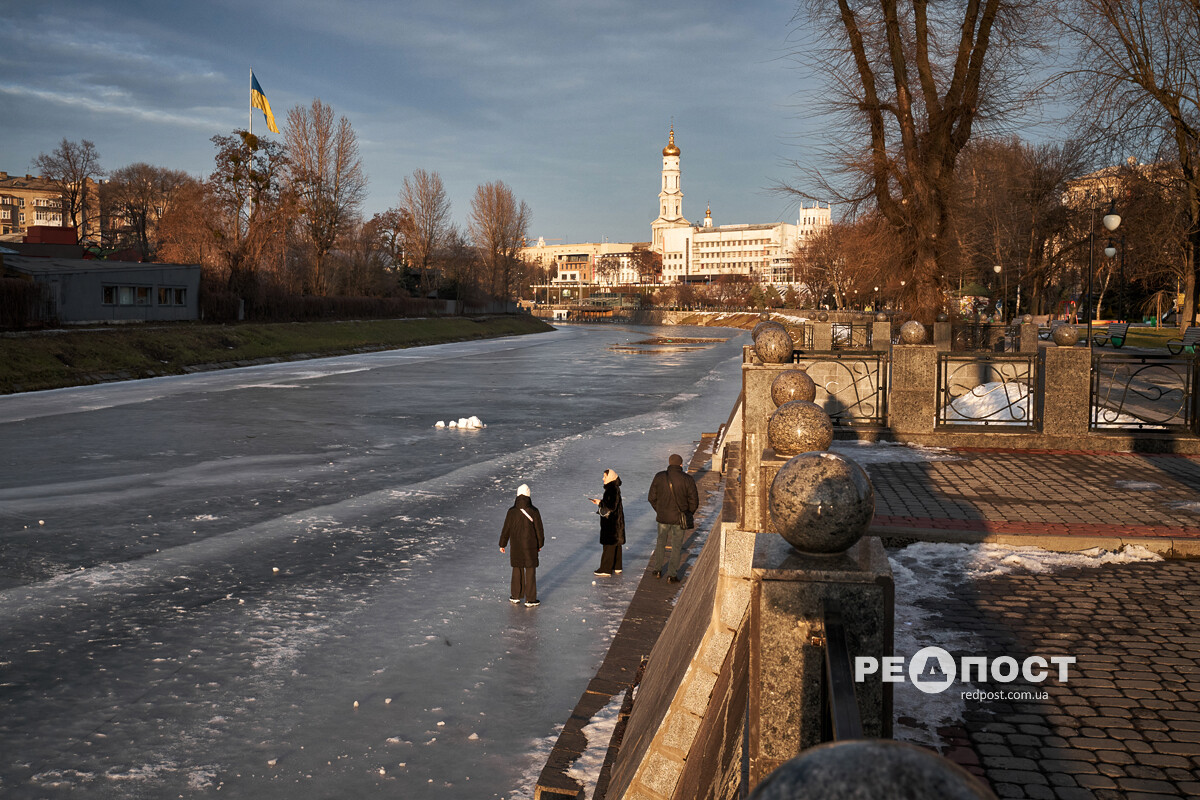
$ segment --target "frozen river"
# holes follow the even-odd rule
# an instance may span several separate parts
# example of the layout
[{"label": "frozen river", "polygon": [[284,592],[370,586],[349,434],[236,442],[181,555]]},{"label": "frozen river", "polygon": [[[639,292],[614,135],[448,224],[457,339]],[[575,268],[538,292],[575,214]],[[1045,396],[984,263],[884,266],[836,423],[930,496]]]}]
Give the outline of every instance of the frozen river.
[{"label": "frozen river", "polygon": [[[526,796],[552,740],[602,659],[654,545],[653,517],[644,494],[670,452],[690,453],[693,441],[724,422],[739,392],[741,335],[722,343],[669,348],[636,344],[652,336],[732,336],[733,330],[599,326],[564,328],[553,333],[0,397],[0,786],[4,798],[288,797],[508,798]],[[523,481],[547,523],[536,610],[507,603],[508,563],[496,547],[503,515]],[[605,467],[621,473],[629,533],[624,576],[596,579],[598,523],[588,496],[598,496]],[[481,430],[437,429],[434,423],[475,414],[487,425]]]}]

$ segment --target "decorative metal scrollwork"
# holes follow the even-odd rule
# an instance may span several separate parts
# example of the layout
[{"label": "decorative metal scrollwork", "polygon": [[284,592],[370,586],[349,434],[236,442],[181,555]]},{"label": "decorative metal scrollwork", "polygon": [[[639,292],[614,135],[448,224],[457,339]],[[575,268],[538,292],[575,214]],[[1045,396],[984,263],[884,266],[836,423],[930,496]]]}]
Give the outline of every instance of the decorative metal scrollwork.
[{"label": "decorative metal scrollwork", "polygon": [[882,354],[841,355],[837,352],[799,358],[798,365],[809,373],[818,387],[815,402],[823,408],[836,426],[882,426],[886,424],[886,357]]},{"label": "decorative metal scrollwork", "polygon": [[1157,430],[1192,431],[1196,423],[1192,397],[1196,367],[1194,356],[1183,357],[1115,354],[1097,354],[1093,356],[1091,414],[1091,429],[1096,430],[1143,429]]},{"label": "decorative metal scrollwork", "polygon": [[1036,359],[1031,355],[1007,356],[956,356],[942,353],[939,357],[937,422],[939,427],[974,426],[1037,429],[1036,408],[1033,403],[1037,382]]}]

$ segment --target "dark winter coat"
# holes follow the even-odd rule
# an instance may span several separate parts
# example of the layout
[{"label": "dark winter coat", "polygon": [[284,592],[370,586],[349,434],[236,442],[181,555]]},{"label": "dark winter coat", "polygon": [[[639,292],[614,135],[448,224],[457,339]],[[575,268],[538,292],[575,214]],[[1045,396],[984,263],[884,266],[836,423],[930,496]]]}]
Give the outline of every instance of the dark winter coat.
[{"label": "dark winter coat", "polygon": [[597,513],[601,516],[600,527],[600,544],[605,545],[623,545],[625,541],[625,522],[620,489],[621,481],[619,477],[605,485],[604,493],[597,508]]},{"label": "dark winter coat", "polygon": [[685,525],[684,512],[693,513],[698,509],[698,493],[695,480],[683,470],[681,466],[671,465],[668,469],[657,473],[652,482],[647,499],[655,510],[657,522],[664,524]]},{"label": "dark winter coat", "polygon": [[508,510],[499,542],[501,548],[509,547],[510,565],[513,567],[527,568],[539,566],[538,552],[544,545],[544,531],[540,513],[527,496],[518,495],[513,506]]}]

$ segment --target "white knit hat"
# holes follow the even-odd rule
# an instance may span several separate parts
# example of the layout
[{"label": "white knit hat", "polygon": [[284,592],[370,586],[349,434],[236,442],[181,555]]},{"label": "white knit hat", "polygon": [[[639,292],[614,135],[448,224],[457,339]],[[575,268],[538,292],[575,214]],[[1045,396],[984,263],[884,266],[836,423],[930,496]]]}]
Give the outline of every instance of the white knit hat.
[{"label": "white knit hat", "polygon": [[606,484],[616,480],[619,476],[615,471],[610,469],[606,469],[603,476],[604,482]]},{"label": "white knit hat", "polygon": [[517,495],[520,496],[522,495],[528,497],[530,496],[530,487],[526,484],[521,484],[517,489]]}]

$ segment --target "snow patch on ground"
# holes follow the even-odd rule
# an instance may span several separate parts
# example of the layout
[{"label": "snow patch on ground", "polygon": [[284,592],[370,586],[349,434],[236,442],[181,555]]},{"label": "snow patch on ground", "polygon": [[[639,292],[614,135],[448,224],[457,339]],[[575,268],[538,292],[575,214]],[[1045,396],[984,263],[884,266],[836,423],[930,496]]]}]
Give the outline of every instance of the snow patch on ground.
[{"label": "snow patch on ground", "polygon": [[1169,504],[1172,509],[1193,513],[1200,514],[1200,501],[1177,501]]},{"label": "snow patch on ground", "polygon": [[1117,480],[1114,484],[1117,488],[1136,491],[1154,491],[1162,489],[1162,485],[1149,481],[1127,480]]},{"label": "snow patch on ground", "polygon": [[946,448],[929,447],[895,442],[862,442],[842,441],[831,444],[830,451],[851,459],[861,464],[876,463],[907,463],[933,461],[959,461],[965,459]]},{"label": "snow patch on ground", "polygon": [[[983,652],[977,634],[970,631],[946,627],[939,612],[939,603],[950,599],[953,588],[969,581],[1016,573],[1041,574],[1069,568],[1094,568],[1106,565],[1162,560],[1144,547],[1127,545],[1116,552],[1098,548],[1072,553],[1057,553],[1039,548],[986,544],[936,543],[920,542],[889,553],[895,584],[895,654],[907,660],[925,646],[938,646],[954,654],[986,656],[1005,655]],[[973,691],[974,685],[960,680],[941,693],[924,693],[909,681],[894,684],[894,738],[939,748],[942,743],[937,729],[961,723],[966,706],[961,693]],[[1019,658],[1033,654],[1006,654]]]},{"label": "snow patch on ground", "polygon": [[608,704],[594,715],[589,723],[582,731],[588,742],[585,750],[569,769],[567,774],[584,785],[583,797],[588,798],[592,797],[617,723],[624,696],[623,693],[613,697]]}]

